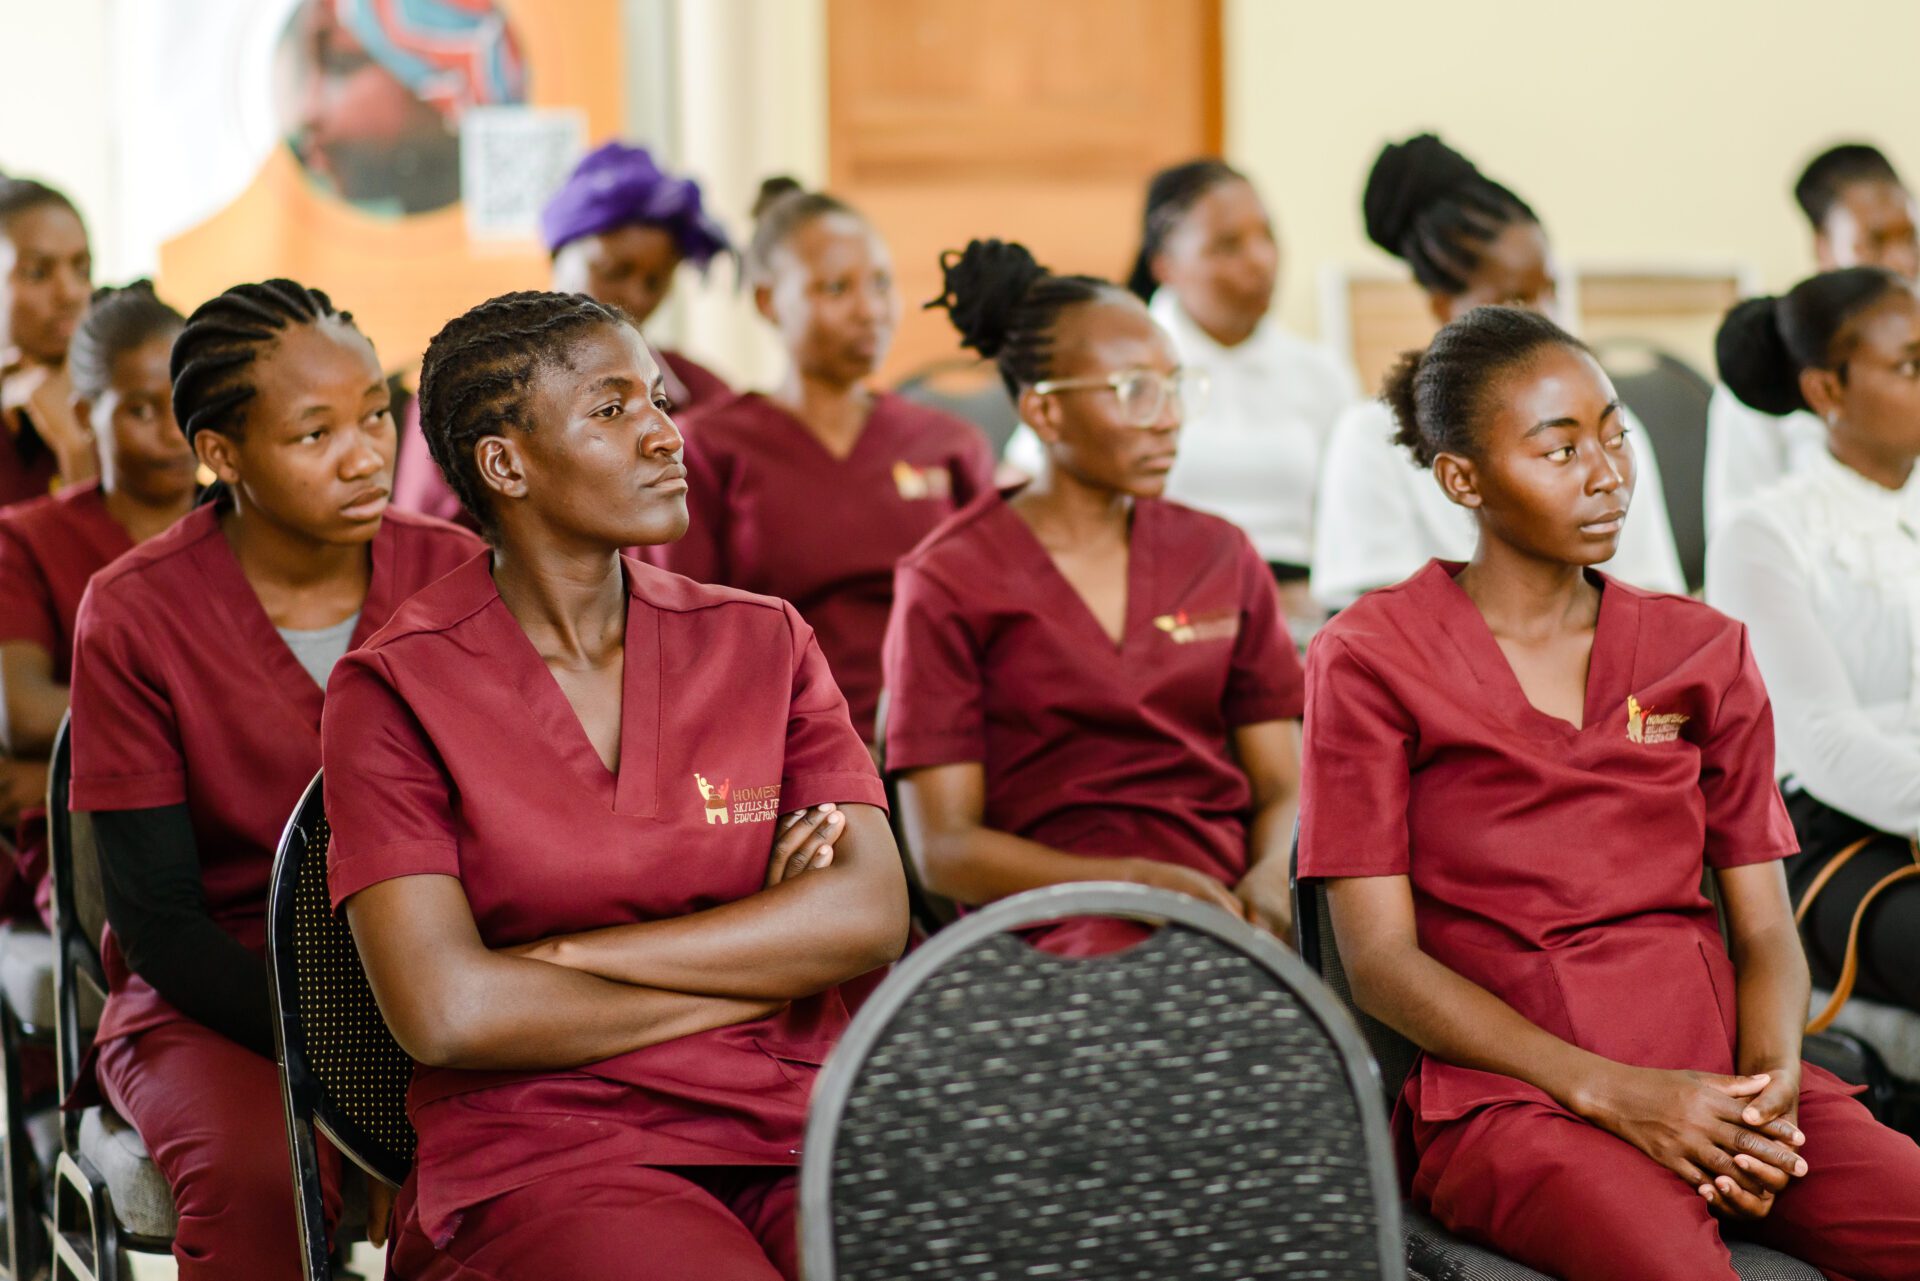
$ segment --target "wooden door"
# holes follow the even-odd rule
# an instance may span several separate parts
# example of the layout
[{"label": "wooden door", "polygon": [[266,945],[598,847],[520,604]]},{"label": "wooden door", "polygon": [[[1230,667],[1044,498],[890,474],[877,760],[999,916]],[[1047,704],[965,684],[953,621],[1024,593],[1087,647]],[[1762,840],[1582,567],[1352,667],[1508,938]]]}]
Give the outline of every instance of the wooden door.
[{"label": "wooden door", "polygon": [[830,189],[866,212],[890,242],[902,297],[902,324],[883,375],[889,381],[962,354],[944,314],[919,307],[939,292],[938,254],[978,236],[1020,240],[1052,269],[1123,278],[1135,251],[1146,180],[1157,168],[1221,149],[1220,0],[828,0]]}]

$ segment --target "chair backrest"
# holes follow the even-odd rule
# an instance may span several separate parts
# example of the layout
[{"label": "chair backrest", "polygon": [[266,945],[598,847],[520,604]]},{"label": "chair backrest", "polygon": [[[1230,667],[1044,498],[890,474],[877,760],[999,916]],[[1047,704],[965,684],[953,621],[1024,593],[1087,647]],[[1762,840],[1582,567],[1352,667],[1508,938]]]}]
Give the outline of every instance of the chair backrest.
[{"label": "chair backrest", "polygon": [[1300,878],[1297,874],[1297,841],[1296,837],[1293,884],[1296,945],[1300,954],[1357,1024],[1378,1067],[1386,1099],[1396,1099],[1417,1059],[1419,1050],[1410,1040],[1361,1010],[1356,1003],[1338,951],[1323,881],[1313,878]]},{"label": "chair backrest", "polygon": [[1615,340],[1601,345],[1598,352],[1621,398],[1647,430],[1660,467],[1663,493],[1676,548],[1689,590],[1698,590],[1703,583],[1706,540],[1704,497],[1707,422],[1711,384],[1682,359],[1652,344]]},{"label": "chair backrest", "polygon": [[[277,851],[269,889],[268,954],[275,1027],[290,1125],[308,1118],[342,1151],[370,1173],[396,1186],[404,1180],[413,1158],[416,1137],[404,1107],[414,1063],[394,1039],[377,1006],[344,914],[333,911],[326,882],[330,832],[324,810],[321,775],[316,774],[285,828]],[[292,1135],[297,1150],[303,1138]]]},{"label": "chair backrest", "polygon": [[[1042,1276],[1122,1278],[1404,1278],[1398,1193],[1380,1087],[1357,1031],[1304,965],[1270,937],[1194,899],[1136,886],[1082,884],[1031,891],[962,918],[908,956],[863,1006],[816,1083],[801,1172],[803,1272],[814,1281],[856,1281],[907,1276]],[[1145,942],[1111,955],[1078,960],[1039,952],[1015,933],[1048,921],[1077,916],[1116,917],[1160,925]]]},{"label": "chair backrest", "polygon": [[[64,717],[57,732],[51,756],[47,802],[49,859],[55,947],[56,1052],[59,1088],[63,1098],[72,1092],[91,1046],[108,987],[100,951],[106,916],[100,862],[90,815],[69,810],[71,775],[71,716]],[[66,1112],[61,1125],[70,1145],[78,1140],[79,1112]]]},{"label": "chair backrest", "polygon": [[876,706],[874,749],[879,756],[880,770],[887,801],[890,826],[902,861],[908,887],[910,916],[923,934],[930,935],[952,922],[959,914],[957,906],[952,900],[932,892],[925,887],[912,856],[902,810],[897,776],[886,767],[886,725],[890,703],[887,691],[882,688]]},{"label": "chair backrest", "polygon": [[949,359],[933,363],[907,376],[896,388],[898,394],[910,400],[942,410],[974,423],[986,438],[995,457],[1000,456],[1018,425],[1017,413],[993,364],[974,359]]}]

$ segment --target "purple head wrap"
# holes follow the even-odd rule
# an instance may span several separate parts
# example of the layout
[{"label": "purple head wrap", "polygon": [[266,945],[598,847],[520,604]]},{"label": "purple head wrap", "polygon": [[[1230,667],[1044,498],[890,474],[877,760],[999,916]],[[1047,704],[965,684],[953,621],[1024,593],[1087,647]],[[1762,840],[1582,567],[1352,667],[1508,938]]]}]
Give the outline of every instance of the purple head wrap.
[{"label": "purple head wrap", "polygon": [[610,142],[586,155],[544,208],[541,217],[542,236],[550,252],[556,252],[570,241],[636,223],[660,226],[671,234],[682,256],[704,269],[716,255],[733,251],[727,233],[704,208],[697,182],[663,172],[645,148]]}]

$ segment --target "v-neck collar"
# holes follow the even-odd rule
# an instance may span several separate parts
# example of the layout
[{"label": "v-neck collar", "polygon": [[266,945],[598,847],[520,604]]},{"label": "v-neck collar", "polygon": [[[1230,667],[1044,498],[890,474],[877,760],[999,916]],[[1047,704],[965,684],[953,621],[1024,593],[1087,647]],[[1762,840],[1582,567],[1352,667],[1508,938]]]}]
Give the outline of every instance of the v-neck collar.
[{"label": "v-neck collar", "polygon": [[[298,659],[271,620],[222,531],[219,520],[226,504],[208,504],[189,513],[182,522],[198,522],[204,527],[197,533],[195,557],[210,586],[209,597],[227,618],[239,652],[253,655],[266,667],[275,685],[318,733],[324,706],[324,691]],[[371,565],[368,589],[359,611],[359,619],[348,644],[348,651],[361,647],[391,613],[395,604],[392,521],[384,521],[369,546]]]},{"label": "v-neck collar", "polygon": [[628,593],[621,688],[620,764],[617,771],[610,771],[589,738],[571,702],[525,632],[501,598],[491,575],[490,556],[480,556],[457,572],[464,577],[461,595],[484,593],[487,598],[481,613],[490,637],[489,649],[530,714],[534,730],[591,795],[617,814],[650,818],[656,813],[662,690],[660,612],[644,602],[634,565],[621,558]]},{"label": "v-neck collar", "polygon": [[1572,740],[1619,719],[1612,714],[1632,691],[1639,636],[1639,597],[1615,580],[1593,569],[1585,572],[1601,593],[1585,685],[1582,725],[1577,726],[1537,708],[1527,696],[1509,660],[1480,610],[1456,580],[1465,563],[1435,560],[1418,576],[1417,585],[1435,605],[1435,614],[1482,686],[1515,726],[1538,736]]},{"label": "v-neck collar", "polygon": [[849,452],[844,456],[835,455],[796,414],[770,396],[755,391],[745,395],[766,408],[787,432],[797,436],[829,466],[838,468],[851,466],[874,447],[872,442],[887,421],[887,416],[893,398],[890,393],[874,392],[866,416]]},{"label": "v-neck collar", "polygon": [[1123,613],[1123,631],[1118,641],[1108,633],[1078,589],[1066,577],[1032,528],[1007,501],[1025,487],[1021,485],[999,491],[1001,520],[1022,555],[1027,556],[1043,600],[1049,595],[1073,602],[1061,610],[1075,618],[1074,626],[1098,642],[1101,652],[1117,657],[1125,655],[1145,624],[1152,605],[1153,570],[1152,539],[1157,530],[1158,504],[1152,499],[1135,499],[1129,528],[1126,597]]}]

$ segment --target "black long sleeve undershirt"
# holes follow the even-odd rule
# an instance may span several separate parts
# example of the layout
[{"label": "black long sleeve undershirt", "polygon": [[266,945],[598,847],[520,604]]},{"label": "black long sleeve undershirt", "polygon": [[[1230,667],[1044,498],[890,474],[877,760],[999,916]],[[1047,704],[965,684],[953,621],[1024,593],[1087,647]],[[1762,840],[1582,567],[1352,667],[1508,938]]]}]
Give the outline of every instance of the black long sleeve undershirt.
[{"label": "black long sleeve undershirt", "polygon": [[268,1059],[276,1057],[266,963],[218,925],[208,912],[193,827],[185,804],[147,809],[93,812],[92,821],[100,852],[107,919],[129,966],[180,1012]]}]

